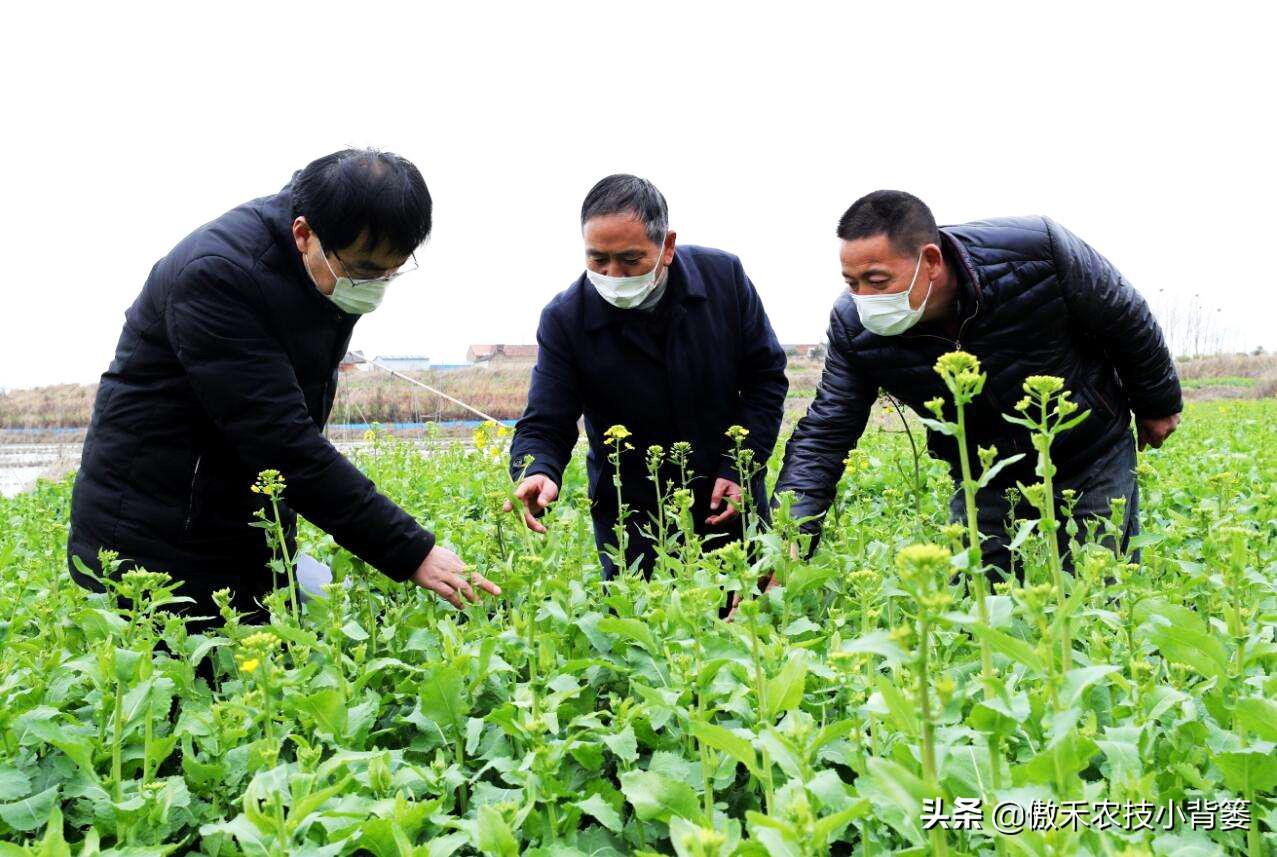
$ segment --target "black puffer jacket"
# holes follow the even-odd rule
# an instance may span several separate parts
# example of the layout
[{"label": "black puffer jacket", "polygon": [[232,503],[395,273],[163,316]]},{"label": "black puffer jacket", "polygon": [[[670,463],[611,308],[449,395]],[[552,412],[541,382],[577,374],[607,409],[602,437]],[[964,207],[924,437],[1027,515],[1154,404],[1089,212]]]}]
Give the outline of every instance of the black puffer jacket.
[{"label": "black puffer jacket", "polygon": [[[817,395],[788,443],[776,492],[791,490],[800,496],[794,512],[803,516],[823,514],[831,504],[845,456],[858,441],[880,388],[923,415],[927,399],[950,398],[933,366],[940,355],[959,348],[978,357],[989,379],[967,415],[970,448],[995,444],[1003,456],[1026,452],[1024,460],[1000,474],[999,483],[1033,482],[1033,454],[1027,430],[1006,422],[1000,415],[1013,412],[1027,375],[1062,376],[1075,401],[1092,415],[1057,439],[1051,453],[1062,477],[1080,472],[1130,430],[1130,411],[1143,418],[1166,417],[1183,409],[1179,380],[1161,332],[1145,301],[1110,262],[1073,234],[1045,217],[988,220],[940,229],[946,262],[958,273],[958,332],[955,338],[929,322],[890,338],[864,329],[849,292],[835,302],[828,333],[829,349]],[[959,473],[956,439],[928,431],[928,449]]]},{"label": "black puffer jacket", "polygon": [[338,542],[394,579],[407,579],[434,545],[433,536],[382,494],[321,434],[334,400],[338,366],[358,317],[343,312],[317,290],[303,267],[290,230],[294,215],[288,187],[281,193],[244,204],[192,233],[154,266],[139,297],[128,310],[114,360],[101,380],[72,498],[69,553],[96,569],[98,549],[110,548],[131,562],[185,580],[184,593],[208,608],[207,594],[223,586],[236,590],[236,604],[243,610],[272,585],[262,531],[248,526],[264,498],[249,491],[259,470],[277,468],[287,481],[286,504],[332,535]]}]

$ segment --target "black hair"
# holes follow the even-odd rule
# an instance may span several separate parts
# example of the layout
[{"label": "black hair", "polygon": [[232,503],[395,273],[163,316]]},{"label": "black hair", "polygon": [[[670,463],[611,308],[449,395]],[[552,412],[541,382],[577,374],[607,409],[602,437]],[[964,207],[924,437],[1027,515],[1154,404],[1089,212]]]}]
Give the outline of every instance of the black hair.
[{"label": "black hair", "polygon": [[631,213],[643,224],[648,238],[654,243],[660,244],[668,231],[668,210],[665,198],[651,182],[639,177],[627,174],[614,174],[606,177],[595,184],[587,194],[581,208],[581,227],[591,218],[621,213]]},{"label": "black hair", "polygon": [[849,207],[838,222],[837,235],[841,240],[851,241],[885,234],[895,250],[904,255],[915,255],[927,244],[939,244],[939,232],[931,210],[922,200],[906,192],[891,190],[878,190],[861,197]]},{"label": "black hair", "polygon": [[429,235],[432,227],[432,201],[424,179],[414,164],[399,155],[374,149],[346,149],[314,160],[295,176],[292,185],[294,217],[304,216],[326,250],[335,251],[349,247],[366,234],[364,248],[370,250],[383,246],[404,256],[417,249]]}]

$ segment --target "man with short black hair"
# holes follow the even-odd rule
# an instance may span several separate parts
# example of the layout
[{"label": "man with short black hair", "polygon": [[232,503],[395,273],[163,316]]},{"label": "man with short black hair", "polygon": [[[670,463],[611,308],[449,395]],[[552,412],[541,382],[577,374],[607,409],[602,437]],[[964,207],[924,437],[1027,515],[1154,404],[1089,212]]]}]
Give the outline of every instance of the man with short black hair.
[{"label": "man with short black hair", "polygon": [[[649,445],[660,445],[668,455],[676,441],[690,442],[694,518],[699,535],[715,538],[713,548],[741,535],[742,487],[730,457],[726,430],[735,424],[749,430],[745,442],[764,466],[777,438],[788,384],[784,373],[786,361],[757,293],[736,256],[715,249],[676,244],[664,196],[649,181],[621,173],[600,180],[588,193],[580,210],[586,270],[542,311],[537,337],[539,350],[526,409],[517,426],[511,449],[511,469],[528,528],[544,533],[539,516],[556,498],[577,436],[577,421],[583,414],[589,447],[587,466],[594,530],[606,580],[617,571],[608,550],[616,547],[613,531],[619,514],[605,434],[613,424],[627,427],[630,450],[621,454],[622,501],[632,513],[626,522],[626,563],[651,573],[655,545],[644,535],[658,506],[644,462]],[[751,497],[766,516],[765,487],[761,472],[751,483]],[[667,457],[661,473],[664,483],[678,485],[679,470]]]},{"label": "man with short black hair", "polygon": [[156,264],[126,318],[113,363],[101,379],[73,493],[68,551],[73,578],[92,589],[100,585],[76,567],[77,560],[97,575],[99,550],[113,550],[130,565],[168,573],[183,584],[178,593],[194,599],[193,614],[216,615],[211,593],[229,587],[234,608],[256,616],[257,601],[273,587],[269,550],[260,530],[248,526],[267,499],[251,490],[260,470],[276,469],[286,482],[283,525],[291,535],[299,512],[346,548],[394,580],[412,580],[456,605],[477,599],[474,586],[495,594],[500,590],[476,573],[467,581],[462,561],[388,498],[331,445],[321,432],[332,407],[340,362],[359,316],[376,308],[390,280],[417,266],[413,254],[431,232],[432,200],[419,170],[403,157],[374,150],[342,150],[312,162],[277,194],[247,202],[193,232]]},{"label": "man with short black hair", "polygon": [[[939,355],[958,349],[976,355],[988,377],[982,392],[967,409],[966,424],[971,461],[976,461],[976,446],[996,446],[1001,456],[1026,455],[976,494],[985,561],[1005,571],[1011,562],[1005,523],[1012,510],[1005,494],[1009,485],[1035,483],[1035,456],[1027,431],[1002,419],[1023,396],[1022,385],[1028,375],[1058,375],[1088,418],[1059,436],[1051,450],[1057,490],[1072,489],[1077,495],[1076,518],[1108,517],[1111,499],[1126,500],[1123,548],[1138,530],[1138,491],[1130,413],[1134,411],[1140,445],[1159,447],[1177,426],[1183,401],[1174,362],[1147,304],[1111,263],[1067,230],[1044,217],[1005,218],[938,228],[929,208],[917,197],[898,191],[876,191],[855,202],[838,221],[842,274],[849,290],[836,303],[830,318],[828,354],[816,397],[790,439],[775,490],[796,492],[795,514],[814,517],[807,530],[817,534],[844,469],[842,461],[864,431],[871,406],[882,389],[921,414],[930,398],[950,399],[934,366]],[[928,447],[960,480],[956,439],[928,431]],[[960,490],[952,497],[951,514],[960,519],[964,499]]]}]

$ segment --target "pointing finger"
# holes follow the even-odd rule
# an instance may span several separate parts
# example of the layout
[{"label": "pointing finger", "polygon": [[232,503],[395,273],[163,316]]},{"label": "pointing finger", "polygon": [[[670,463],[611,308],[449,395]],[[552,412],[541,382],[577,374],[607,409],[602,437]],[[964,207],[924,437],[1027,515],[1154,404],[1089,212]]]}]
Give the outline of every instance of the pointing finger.
[{"label": "pointing finger", "polygon": [[485,591],[492,595],[497,596],[501,595],[501,588],[478,572],[473,572],[471,576],[474,584]]},{"label": "pointing finger", "polygon": [[462,609],[463,606],[457,597],[455,592],[445,582],[439,581],[432,584],[430,587],[435,593],[458,609]]},{"label": "pointing finger", "polygon": [[479,599],[468,582],[462,577],[458,575],[448,582],[467,599],[470,603],[477,603]]}]

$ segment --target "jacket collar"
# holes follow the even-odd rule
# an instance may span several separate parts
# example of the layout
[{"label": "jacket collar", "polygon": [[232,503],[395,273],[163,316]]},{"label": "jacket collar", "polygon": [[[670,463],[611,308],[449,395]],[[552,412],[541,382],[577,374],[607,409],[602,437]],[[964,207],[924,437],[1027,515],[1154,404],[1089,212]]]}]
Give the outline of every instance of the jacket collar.
[{"label": "jacket collar", "polygon": [[317,289],[298,252],[292,232],[292,225],[294,218],[292,194],[292,181],[276,194],[264,198],[258,211],[271,235],[273,247],[264,260],[270,267],[293,282],[307,296],[303,299],[326,312],[331,312],[335,318],[353,323],[360,317],[343,312]]},{"label": "jacket collar", "polygon": [[306,284],[313,285],[302,261],[301,254],[297,251],[292,232],[293,215],[292,181],[275,195],[265,198],[260,213],[268,228],[282,264],[286,271]]},{"label": "jacket collar", "polygon": [[[666,300],[674,300],[680,303],[694,300],[702,301],[707,299],[706,285],[698,269],[688,261],[685,250],[676,246],[674,259],[669,268]],[[622,310],[607,303],[597,292],[589,281],[588,277],[583,273],[576,282],[582,290],[584,302],[584,324],[587,331],[595,331],[612,323],[622,321],[630,317],[633,310]]]},{"label": "jacket collar", "polygon": [[950,257],[956,260],[961,267],[959,282],[960,293],[964,301],[978,306],[981,289],[976,267],[967,248],[957,236],[950,231],[951,227],[940,227],[939,231],[943,247],[950,252]]}]

